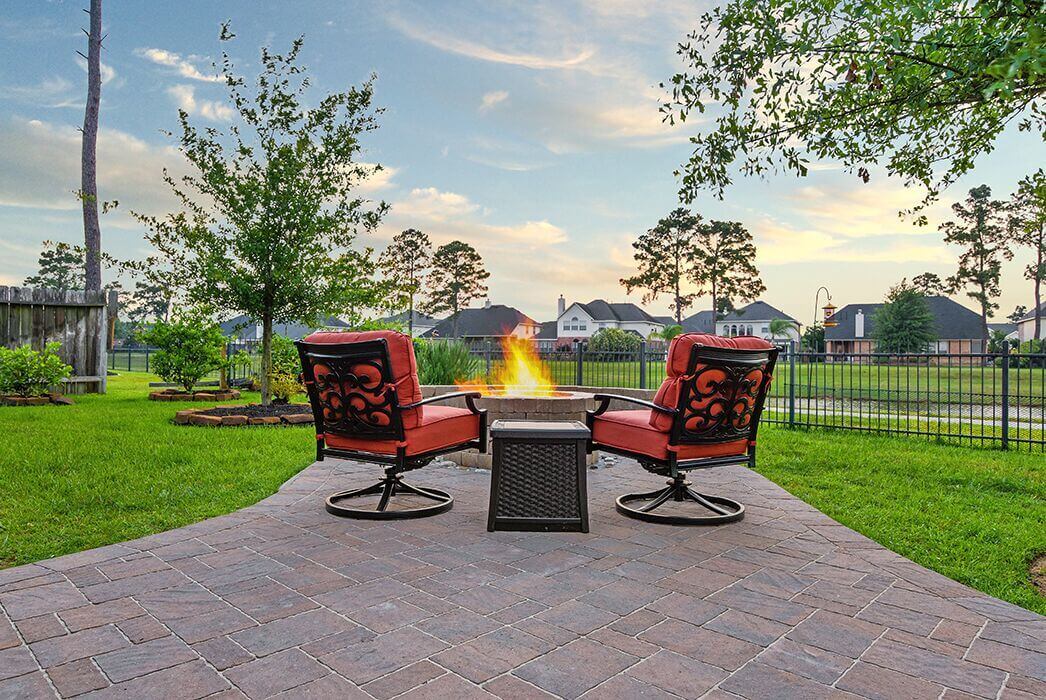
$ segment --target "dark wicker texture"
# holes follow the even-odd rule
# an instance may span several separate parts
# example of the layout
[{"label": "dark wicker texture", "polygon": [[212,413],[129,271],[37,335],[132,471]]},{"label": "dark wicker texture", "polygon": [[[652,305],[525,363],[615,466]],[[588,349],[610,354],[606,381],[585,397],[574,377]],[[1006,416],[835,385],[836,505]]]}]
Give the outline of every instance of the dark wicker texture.
[{"label": "dark wicker texture", "polygon": [[499,517],[579,518],[577,456],[576,443],[540,443],[505,441],[500,474],[501,483],[497,502],[496,513]]}]

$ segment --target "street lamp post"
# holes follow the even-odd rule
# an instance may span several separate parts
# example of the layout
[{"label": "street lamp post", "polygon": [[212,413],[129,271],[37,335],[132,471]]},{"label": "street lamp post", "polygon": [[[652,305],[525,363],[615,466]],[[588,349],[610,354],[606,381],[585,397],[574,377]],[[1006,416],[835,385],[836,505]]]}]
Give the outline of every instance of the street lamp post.
[{"label": "street lamp post", "polygon": [[[829,320],[836,308],[831,302],[831,295],[829,290],[824,286],[820,286],[815,293],[815,305],[811,329],[818,327],[818,313],[822,308],[819,301],[822,290],[826,296],[826,304],[823,308],[824,315],[823,320],[821,325],[825,328],[837,326],[837,323]],[[816,347],[811,349],[816,352]]]}]

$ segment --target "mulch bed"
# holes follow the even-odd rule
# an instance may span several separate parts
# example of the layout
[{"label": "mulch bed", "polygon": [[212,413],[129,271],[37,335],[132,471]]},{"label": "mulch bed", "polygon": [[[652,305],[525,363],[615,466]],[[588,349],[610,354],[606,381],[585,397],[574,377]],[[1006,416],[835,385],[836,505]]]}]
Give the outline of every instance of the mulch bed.
[{"label": "mulch bed", "polygon": [[313,423],[313,415],[311,407],[307,404],[290,404],[263,406],[259,404],[238,406],[225,406],[202,409],[188,409],[176,412],[175,423],[184,425],[215,426],[293,425]]},{"label": "mulch bed", "polygon": [[74,403],[72,399],[60,394],[52,394],[43,396],[24,397],[9,395],[0,395],[0,405],[7,406],[35,406],[51,404],[60,405],[71,405]]},{"label": "mulch bed", "polygon": [[1032,585],[1037,590],[1040,595],[1046,596],[1046,552],[1036,557],[1032,562],[1029,569]]},{"label": "mulch bed", "polygon": [[190,393],[176,389],[169,389],[167,390],[151,392],[148,398],[155,401],[223,401],[237,399],[241,396],[240,391],[235,389],[208,391],[199,391]]}]

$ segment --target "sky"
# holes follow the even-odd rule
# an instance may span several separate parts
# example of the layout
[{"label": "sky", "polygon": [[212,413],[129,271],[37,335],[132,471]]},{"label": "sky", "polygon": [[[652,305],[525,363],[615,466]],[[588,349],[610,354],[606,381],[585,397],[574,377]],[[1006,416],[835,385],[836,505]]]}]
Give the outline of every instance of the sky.
[{"label": "sky", "polygon": [[[392,207],[379,229],[361,240],[380,251],[394,234],[408,226],[427,232],[437,245],[459,238],[472,244],[485,259],[491,302],[512,305],[539,321],[554,319],[557,298],[640,302],[638,291],[628,297],[618,280],[633,273],[631,242],[679,205],[675,169],[689,157],[688,137],[701,123],[672,128],[661,121],[658,108],[665,95],[658,86],[684,67],[674,51],[708,3],[675,0],[653,3],[606,0],[515,2],[247,2],[104,0],[105,43],[98,162],[99,196],[120,206],[102,217],[103,249],[121,259],[143,258],[151,252],[129,210],[160,216],[176,206],[161,176],[165,166],[178,173],[184,162],[165,131],[175,129],[179,107],[199,126],[228,127],[234,115],[211,63],[219,56],[219,25],[229,19],[237,38],[228,48],[240,72],[254,76],[261,45],[282,51],[301,34],[314,98],[375,78],[380,129],[366,136],[364,160],[384,167],[363,187],[363,195]],[[928,271],[944,276],[954,272],[958,249],[944,244],[937,225],[969,188],[984,183],[1005,199],[1020,178],[1046,162],[1046,148],[1039,136],[1013,130],[929,211],[931,226],[918,227],[897,214],[924,195],[874,168],[869,184],[829,162],[815,164],[807,178],[738,179],[721,201],[708,194],[690,205],[702,217],[741,221],[755,236],[766,301],[809,324],[818,287],[827,286],[836,305],[876,302],[900,279]],[[84,0],[4,1],[0,21],[0,284],[18,284],[34,270],[43,240],[82,242],[82,222],[78,204],[80,137],[87,74],[76,50],[86,51]],[[1031,255],[1024,249],[1004,269],[999,319],[1021,304],[1031,307],[1031,284],[1020,276]],[[665,296],[643,306],[653,314],[667,314],[669,300]]]}]

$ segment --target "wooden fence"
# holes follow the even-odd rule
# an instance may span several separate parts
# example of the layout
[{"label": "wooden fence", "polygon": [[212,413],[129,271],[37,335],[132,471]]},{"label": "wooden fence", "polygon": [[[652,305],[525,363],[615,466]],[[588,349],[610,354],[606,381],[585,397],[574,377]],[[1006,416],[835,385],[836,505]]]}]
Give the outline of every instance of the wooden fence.
[{"label": "wooden fence", "polygon": [[63,392],[73,394],[95,392],[104,393],[106,388],[107,352],[109,345],[109,319],[111,311],[115,311],[116,291],[63,291],[48,289],[0,286],[0,340],[6,347],[13,348],[28,344],[35,349],[41,349],[49,342],[60,342],[60,355],[73,369],[72,376],[64,383]]}]

